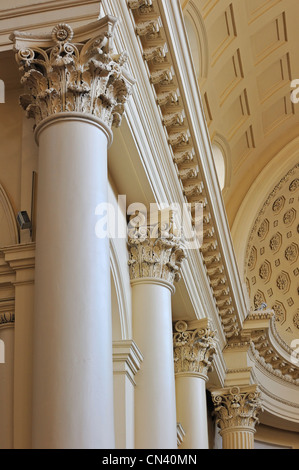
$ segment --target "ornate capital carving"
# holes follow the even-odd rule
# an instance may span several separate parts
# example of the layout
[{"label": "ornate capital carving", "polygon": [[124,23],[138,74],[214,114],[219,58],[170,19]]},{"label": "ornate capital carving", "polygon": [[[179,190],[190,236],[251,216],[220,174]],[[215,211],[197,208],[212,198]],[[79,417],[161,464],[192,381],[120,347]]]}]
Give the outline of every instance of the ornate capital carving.
[{"label": "ornate capital carving", "polygon": [[201,374],[207,380],[207,374],[211,368],[213,357],[216,352],[216,346],[217,342],[216,337],[216,331],[213,330],[210,322],[206,319],[204,319],[189,325],[185,321],[180,321],[175,324],[175,331],[173,335],[174,355],[174,363],[175,373],[188,373],[188,372]]},{"label": "ornate capital carving", "polygon": [[125,68],[127,57],[125,52],[119,55],[113,51],[113,39],[117,18],[108,16],[74,31],[68,24],[59,24],[54,27],[51,34],[41,35],[31,35],[27,33],[19,32],[13,33],[10,38],[14,43],[14,48],[16,52],[16,59],[22,74],[21,82],[24,86],[26,92],[20,98],[20,103],[25,110],[28,118],[34,118],[36,125],[48,117],[63,112],[71,112],[88,114],[97,117],[109,127],[120,125],[126,102],[130,93],[134,81],[129,75]]},{"label": "ornate capital carving", "polygon": [[249,431],[255,432],[255,427],[258,422],[258,414],[262,409],[260,397],[260,393],[256,385],[251,386],[226,388],[225,389],[212,391],[212,397],[215,408],[216,422],[222,432],[226,430],[232,430],[236,427],[246,429]]},{"label": "ornate capital carving", "polygon": [[154,225],[147,225],[141,213],[137,212],[130,222],[130,227],[128,237],[129,263],[131,281],[144,278],[152,278],[166,281],[172,284],[179,281],[181,277],[180,272],[181,263],[185,257],[183,241],[180,235],[176,233],[172,210],[170,212],[170,219],[165,222],[160,221]]}]

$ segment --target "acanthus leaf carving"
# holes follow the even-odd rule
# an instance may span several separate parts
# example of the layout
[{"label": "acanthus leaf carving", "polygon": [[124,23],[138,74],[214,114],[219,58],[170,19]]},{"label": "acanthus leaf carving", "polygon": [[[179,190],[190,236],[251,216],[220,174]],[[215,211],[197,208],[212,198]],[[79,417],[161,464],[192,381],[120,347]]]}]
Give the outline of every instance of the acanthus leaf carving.
[{"label": "acanthus leaf carving", "polygon": [[217,344],[216,333],[209,322],[205,325],[200,325],[196,328],[189,327],[187,322],[180,321],[175,324],[175,330],[173,336],[175,374],[188,372],[197,373],[207,379],[207,373],[211,370],[213,358],[216,352]]},{"label": "acanthus leaf carving", "polygon": [[260,397],[260,393],[256,385],[252,385],[254,386],[225,388],[221,390],[212,391],[212,398],[215,408],[216,422],[221,431],[238,427],[248,428],[248,430],[255,431],[255,427],[258,422],[258,415],[262,408]]},{"label": "acanthus leaf carving", "polygon": [[[130,276],[131,280],[146,278],[152,278],[166,281],[172,284],[179,281],[181,277],[180,272],[181,264],[185,257],[183,237],[176,231],[172,212],[170,212],[170,219],[167,223],[159,221],[155,226],[147,225],[144,220],[141,224],[132,225],[129,230],[128,239],[129,261]],[[131,223],[138,216],[139,212],[131,219]]]},{"label": "acanthus leaf carving", "polygon": [[[24,33],[15,33],[10,37],[15,43],[16,59],[22,74],[21,82],[24,86],[26,93],[20,97],[20,103],[29,118],[35,118],[36,125],[49,116],[64,112],[71,112],[89,114],[98,118],[110,127],[120,125],[124,111],[124,106],[131,93],[134,80],[130,77],[126,67],[127,53],[115,54],[113,47],[113,41],[116,18],[106,17],[98,21],[98,32],[89,34],[93,37],[88,38],[88,27],[85,39],[77,43],[76,34],[68,24],[59,24],[53,28],[51,35],[37,37],[33,44],[28,47],[28,35]],[[45,37],[51,43],[50,47],[42,46]]]}]

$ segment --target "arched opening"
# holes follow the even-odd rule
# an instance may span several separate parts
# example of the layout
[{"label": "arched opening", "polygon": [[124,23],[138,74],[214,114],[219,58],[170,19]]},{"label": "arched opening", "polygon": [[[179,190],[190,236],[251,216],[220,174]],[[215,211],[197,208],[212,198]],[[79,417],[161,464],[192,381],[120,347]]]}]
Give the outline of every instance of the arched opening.
[{"label": "arched opening", "polygon": [[197,7],[193,1],[189,1],[184,12],[184,18],[185,26],[189,42],[194,64],[195,69],[197,77],[199,80],[207,78],[209,62],[208,45],[207,35],[204,23],[201,15]]},{"label": "arched opening", "polygon": [[226,171],[225,160],[222,151],[218,145],[214,144],[212,146],[214,160],[217,174],[219,183],[221,189],[222,191],[225,187],[226,183]]},{"label": "arched opening", "polygon": [[18,233],[14,213],[11,205],[7,195],[0,183],[0,228],[1,226],[0,233],[0,248],[3,247],[17,244],[18,240]]}]

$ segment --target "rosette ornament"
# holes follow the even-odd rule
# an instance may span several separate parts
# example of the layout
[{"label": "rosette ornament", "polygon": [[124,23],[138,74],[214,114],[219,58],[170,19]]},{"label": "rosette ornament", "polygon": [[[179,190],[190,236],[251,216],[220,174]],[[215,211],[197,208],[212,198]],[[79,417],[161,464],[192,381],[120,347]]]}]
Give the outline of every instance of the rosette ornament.
[{"label": "rosette ornament", "polygon": [[126,68],[127,56],[126,52],[119,54],[115,53],[113,45],[114,32],[117,18],[108,16],[74,31],[68,24],[57,24],[49,35],[31,35],[21,32],[14,32],[10,38],[14,43],[17,63],[22,74],[21,82],[24,87],[25,92],[20,99],[20,103],[26,111],[27,117],[34,118],[37,125],[46,118],[59,113],[68,112],[88,114],[100,119],[110,128],[120,126],[126,102],[131,93],[134,80],[129,74]]}]

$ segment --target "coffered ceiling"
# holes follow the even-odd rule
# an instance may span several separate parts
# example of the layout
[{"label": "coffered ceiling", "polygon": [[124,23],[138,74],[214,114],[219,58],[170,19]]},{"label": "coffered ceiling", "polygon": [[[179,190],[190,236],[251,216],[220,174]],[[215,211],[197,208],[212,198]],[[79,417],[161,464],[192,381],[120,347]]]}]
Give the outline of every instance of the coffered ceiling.
[{"label": "coffered ceiling", "polygon": [[298,280],[299,272],[299,245],[298,205],[299,199],[299,163],[285,175],[268,196],[256,220],[250,235],[247,252],[247,261],[244,275],[246,279],[247,286],[251,301],[252,309],[259,309],[263,303],[274,310],[277,330],[285,343],[290,345],[293,340],[298,338],[299,331],[299,304],[298,300],[299,288]]},{"label": "coffered ceiling", "polygon": [[232,225],[241,203],[250,187],[262,170],[281,149],[299,133],[299,105],[291,101],[291,81],[299,77],[299,31],[298,27],[299,7],[299,0],[182,0],[195,66],[197,71],[208,128],[212,142],[220,139],[224,143],[227,172],[226,190],[224,196],[229,221]]}]

